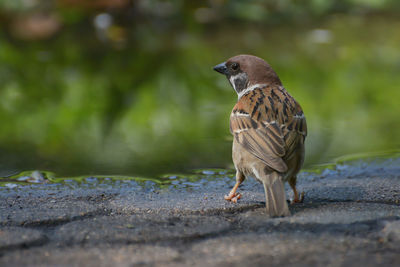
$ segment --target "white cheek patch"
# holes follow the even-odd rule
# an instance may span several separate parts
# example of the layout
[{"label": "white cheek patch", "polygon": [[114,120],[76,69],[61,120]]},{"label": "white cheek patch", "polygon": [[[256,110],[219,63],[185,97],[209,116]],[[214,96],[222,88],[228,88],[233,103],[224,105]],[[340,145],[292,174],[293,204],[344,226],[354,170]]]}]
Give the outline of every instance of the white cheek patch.
[{"label": "white cheek patch", "polygon": [[236,91],[235,82],[234,83],[236,76],[231,76],[229,79],[230,82],[235,91]]},{"label": "white cheek patch", "polygon": [[231,76],[229,79],[230,82],[235,91],[238,92],[237,90],[240,88],[236,88],[236,80],[245,80],[247,79],[247,75],[246,74],[242,72],[243,73],[240,73],[234,76]]}]

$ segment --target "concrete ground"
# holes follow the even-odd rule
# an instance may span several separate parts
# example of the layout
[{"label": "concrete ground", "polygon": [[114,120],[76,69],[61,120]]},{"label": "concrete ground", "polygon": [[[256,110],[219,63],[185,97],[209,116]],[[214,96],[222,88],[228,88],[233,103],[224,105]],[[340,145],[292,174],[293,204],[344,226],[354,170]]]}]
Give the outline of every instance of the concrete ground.
[{"label": "concrete ground", "polygon": [[149,182],[120,181],[116,183],[89,178],[83,183],[47,184],[0,188],[0,266],[143,266],[364,266],[400,266],[400,159],[385,159],[340,165],[334,170],[324,170],[322,174],[302,173],[299,179],[299,188],[307,193],[303,204],[290,205],[292,216],[283,218],[267,218],[264,212],[264,195],[262,185],[252,179],[246,180],[240,190],[244,197],[236,204],[226,202],[223,198],[235,181],[223,172],[206,171],[183,178],[169,176],[172,182],[162,186]]}]

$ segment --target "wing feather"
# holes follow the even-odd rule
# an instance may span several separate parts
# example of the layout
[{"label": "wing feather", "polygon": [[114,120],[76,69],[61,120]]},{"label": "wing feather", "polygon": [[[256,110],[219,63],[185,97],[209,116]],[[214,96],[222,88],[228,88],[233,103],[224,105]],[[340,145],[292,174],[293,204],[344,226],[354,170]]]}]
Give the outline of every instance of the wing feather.
[{"label": "wing feather", "polygon": [[258,88],[241,98],[233,109],[230,120],[230,126],[231,132],[238,143],[239,143],[248,151],[256,157],[263,161],[268,166],[280,172],[285,172],[289,169],[285,162],[285,157],[290,156],[296,148],[299,142],[303,142],[307,133],[306,121],[301,108],[295,100],[281,87],[276,88],[269,87],[265,88]]},{"label": "wing feather", "polygon": [[280,129],[270,125],[264,126],[260,123],[255,122],[251,117],[233,115],[231,118],[231,127],[232,133],[238,142],[242,145],[252,154],[261,160],[265,162],[265,164],[280,172],[284,172],[288,169],[282,158],[285,153],[284,143],[282,133],[278,130]]}]

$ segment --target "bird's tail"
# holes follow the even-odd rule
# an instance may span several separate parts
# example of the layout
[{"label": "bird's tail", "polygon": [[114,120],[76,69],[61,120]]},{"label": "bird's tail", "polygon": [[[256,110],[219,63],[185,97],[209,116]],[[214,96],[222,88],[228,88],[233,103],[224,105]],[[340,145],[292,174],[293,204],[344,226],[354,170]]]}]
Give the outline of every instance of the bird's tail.
[{"label": "bird's tail", "polygon": [[266,202],[266,211],[268,215],[272,217],[283,216],[289,216],[290,212],[287,204],[283,181],[279,174],[274,172],[269,175],[268,179],[264,180],[263,183],[265,192]]}]

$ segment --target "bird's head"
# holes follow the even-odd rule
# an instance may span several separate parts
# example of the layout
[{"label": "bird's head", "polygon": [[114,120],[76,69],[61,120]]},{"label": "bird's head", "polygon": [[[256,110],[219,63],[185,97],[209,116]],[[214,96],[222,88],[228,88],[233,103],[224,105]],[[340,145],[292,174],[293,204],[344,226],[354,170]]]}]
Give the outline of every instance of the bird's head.
[{"label": "bird's head", "polygon": [[238,55],[227,60],[227,61],[217,65],[213,69],[221,74],[225,74],[234,89],[238,94],[247,88],[258,84],[273,85],[281,85],[281,82],[278,76],[268,63],[262,59],[258,57],[250,55]]}]

